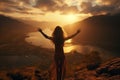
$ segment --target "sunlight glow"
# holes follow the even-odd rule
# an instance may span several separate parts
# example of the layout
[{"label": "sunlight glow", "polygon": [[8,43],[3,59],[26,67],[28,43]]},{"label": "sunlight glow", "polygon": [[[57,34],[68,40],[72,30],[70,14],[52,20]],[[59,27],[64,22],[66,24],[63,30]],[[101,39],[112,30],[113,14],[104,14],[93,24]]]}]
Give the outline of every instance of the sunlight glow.
[{"label": "sunlight glow", "polygon": [[68,39],[70,40],[68,40],[64,42],[68,44],[72,42],[72,39]]},{"label": "sunlight glow", "polygon": [[69,53],[75,49],[75,47],[73,46],[66,46],[68,47],[64,47],[64,51],[65,53]]},{"label": "sunlight glow", "polygon": [[[44,12],[36,8],[32,8],[29,10],[27,10],[27,14],[23,14],[15,12],[13,13],[7,13],[1,12],[0,14],[2,14],[13,17],[14,18],[16,18],[24,20],[32,20],[42,22],[40,21],[50,22],[54,22],[55,24],[55,22],[60,25],[63,26],[68,24],[72,24],[78,21],[80,21],[92,15],[88,14],[75,14],[71,13],[67,14],[60,14],[59,10],[58,12],[56,12],[52,13],[48,12],[44,15],[43,16]],[[20,4],[19,2],[19,6],[23,5],[22,1]]]},{"label": "sunlight glow", "polygon": [[68,39],[70,40],[65,41],[64,52],[67,53],[71,52],[75,47],[72,45],[72,39]]},{"label": "sunlight glow", "polygon": [[66,22],[71,24],[72,23],[73,23],[77,21],[77,16],[73,14],[69,14],[65,16],[65,18]]}]

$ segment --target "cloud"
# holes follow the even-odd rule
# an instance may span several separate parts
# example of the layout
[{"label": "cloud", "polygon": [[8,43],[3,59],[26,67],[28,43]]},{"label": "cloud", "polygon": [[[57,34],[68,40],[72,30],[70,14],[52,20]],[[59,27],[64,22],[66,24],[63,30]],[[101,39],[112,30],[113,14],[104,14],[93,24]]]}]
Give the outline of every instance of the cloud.
[{"label": "cloud", "polygon": [[9,13],[15,13],[28,14],[36,14],[34,15],[38,14],[43,15],[43,11],[42,13],[40,9],[39,11],[37,10],[33,7],[31,5],[29,2],[29,0],[0,0],[0,12],[11,14]]},{"label": "cloud", "polygon": [[0,12],[9,14],[16,13],[20,13],[21,15],[23,14],[40,15],[44,15],[48,13],[46,12],[52,12],[50,13],[59,12],[61,14],[67,14],[71,13],[82,14],[86,14],[91,13],[89,14],[96,15],[105,14],[112,13],[110,14],[120,13],[120,0],[0,0]]},{"label": "cloud", "polygon": [[80,13],[84,13],[86,14],[91,13],[93,15],[103,14],[112,13],[110,14],[118,13],[120,9],[120,0],[73,0],[75,1],[71,0],[64,0],[66,1],[62,0],[38,0],[37,3],[36,7],[38,7],[44,11],[50,11],[54,12],[55,11],[59,11],[64,14],[71,12]]},{"label": "cloud", "polygon": [[56,5],[54,1],[52,0],[38,0],[36,6],[37,7],[38,7],[43,10],[46,11],[52,10],[52,11],[56,8],[54,6]]},{"label": "cloud", "polygon": [[82,2],[80,6],[82,8],[81,12],[84,13],[90,13],[94,15],[103,14],[108,14],[108,13],[112,14],[119,13],[120,9],[120,0],[95,0],[92,2],[90,1],[86,2]]},{"label": "cloud", "polygon": [[19,3],[18,2],[14,2],[14,0],[13,1],[11,0],[1,0],[0,3],[1,7],[0,5],[0,11],[8,13],[11,12],[15,12],[22,9],[23,10],[20,6],[19,8]]},{"label": "cloud", "polygon": [[46,12],[48,11],[51,12],[59,11],[64,14],[66,13],[73,12],[77,12],[78,10],[76,6],[69,6],[62,1],[64,0],[39,0],[38,2],[37,0],[37,5],[34,7],[37,7]]},{"label": "cloud", "polygon": [[[26,13],[29,13],[27,11],[29,11],[31,9],[36,8],[43,11],[44,13],[49,12],[53,12],[58,11],[64,14],[71,12],[78,12],[78,10],[76,6],[68,6],[66,3],[65,4],[63,0],[1,0],[0,3],[1,7],[0,5],[0,11],[8,13],[11,12],[17,12],[22,13],[26,11]],[[4,6],[5,5],[7,6]]]}]

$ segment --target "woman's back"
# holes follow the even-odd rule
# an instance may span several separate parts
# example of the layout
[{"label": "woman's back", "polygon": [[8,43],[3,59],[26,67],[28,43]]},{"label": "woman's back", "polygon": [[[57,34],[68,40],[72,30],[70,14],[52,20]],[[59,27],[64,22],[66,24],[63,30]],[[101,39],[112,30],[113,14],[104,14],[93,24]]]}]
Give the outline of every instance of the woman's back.
[{"label": "woman's back", "polygon": [[64,34],[62,28],[59,26],[57,26],[54,31],[53,34],[53,41],[56,47],[57,46],[63,46],[64,44]]},{"label": "woman's back", "polygon": [[66,68],[65,59],[64,51],[63,48],[65,40],[67,40],[73,37],[79,33],[80,31],[79,30],[74,34],[66,38],[64,38],[64,34],[62,28],[59,26],[57,26],[54,31],[52,35],[52,37],[47,36],[45,33],[44,34],[40,28],[39,30],[43,35],[45,38],[52,40],[53,44],[54,42],[55,47],[54,62],[55,62],[56,70],[56,79],[59,80],[64,80]]}]

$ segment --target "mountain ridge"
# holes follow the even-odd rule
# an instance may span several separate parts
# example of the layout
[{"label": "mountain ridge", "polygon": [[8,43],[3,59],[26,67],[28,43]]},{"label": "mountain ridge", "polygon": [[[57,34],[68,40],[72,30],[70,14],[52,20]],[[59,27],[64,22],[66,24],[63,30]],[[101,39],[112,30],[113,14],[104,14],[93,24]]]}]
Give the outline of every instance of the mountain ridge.
[{"label": "mountain ridge", "polygon": [[[80,43],[82,44],[89,45],[98,46],[104,49],[105,49],[118,53],[120,52],[119,46],[120,48],[120,42],[119,44],[120,38],[119,36],[120,32],[120,14],[116,14],[114,15],[100,15],[89,17],[85,19],[82,21],[80,21],[71,25],[68,25],[65,27],[69,35],[70,33],[71,35],[71,31],[73,33],[76,31],[74,30],[81,29],[81,33],[79,35],[77,39],[77,36],[74,40],[75,43],[75,41]],[[69,31],[68,29],[69,27]]]}]

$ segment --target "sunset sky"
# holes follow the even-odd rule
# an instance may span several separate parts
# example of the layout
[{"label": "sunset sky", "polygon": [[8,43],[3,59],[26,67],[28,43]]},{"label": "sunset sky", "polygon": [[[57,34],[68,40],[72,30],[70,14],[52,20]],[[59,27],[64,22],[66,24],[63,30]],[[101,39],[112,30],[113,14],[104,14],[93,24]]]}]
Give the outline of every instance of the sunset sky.
[{"label": "sunset sky", "polygon": [[27,20],[42,21],[60,22],[61,23],[73,23],[77,21],[81,20],[90,16],[95,15],[111,13],[112,14],[116,13],[120,11],[120,0],[0,0],[0,14],[2,14],[16,18],[21,19]]}]

